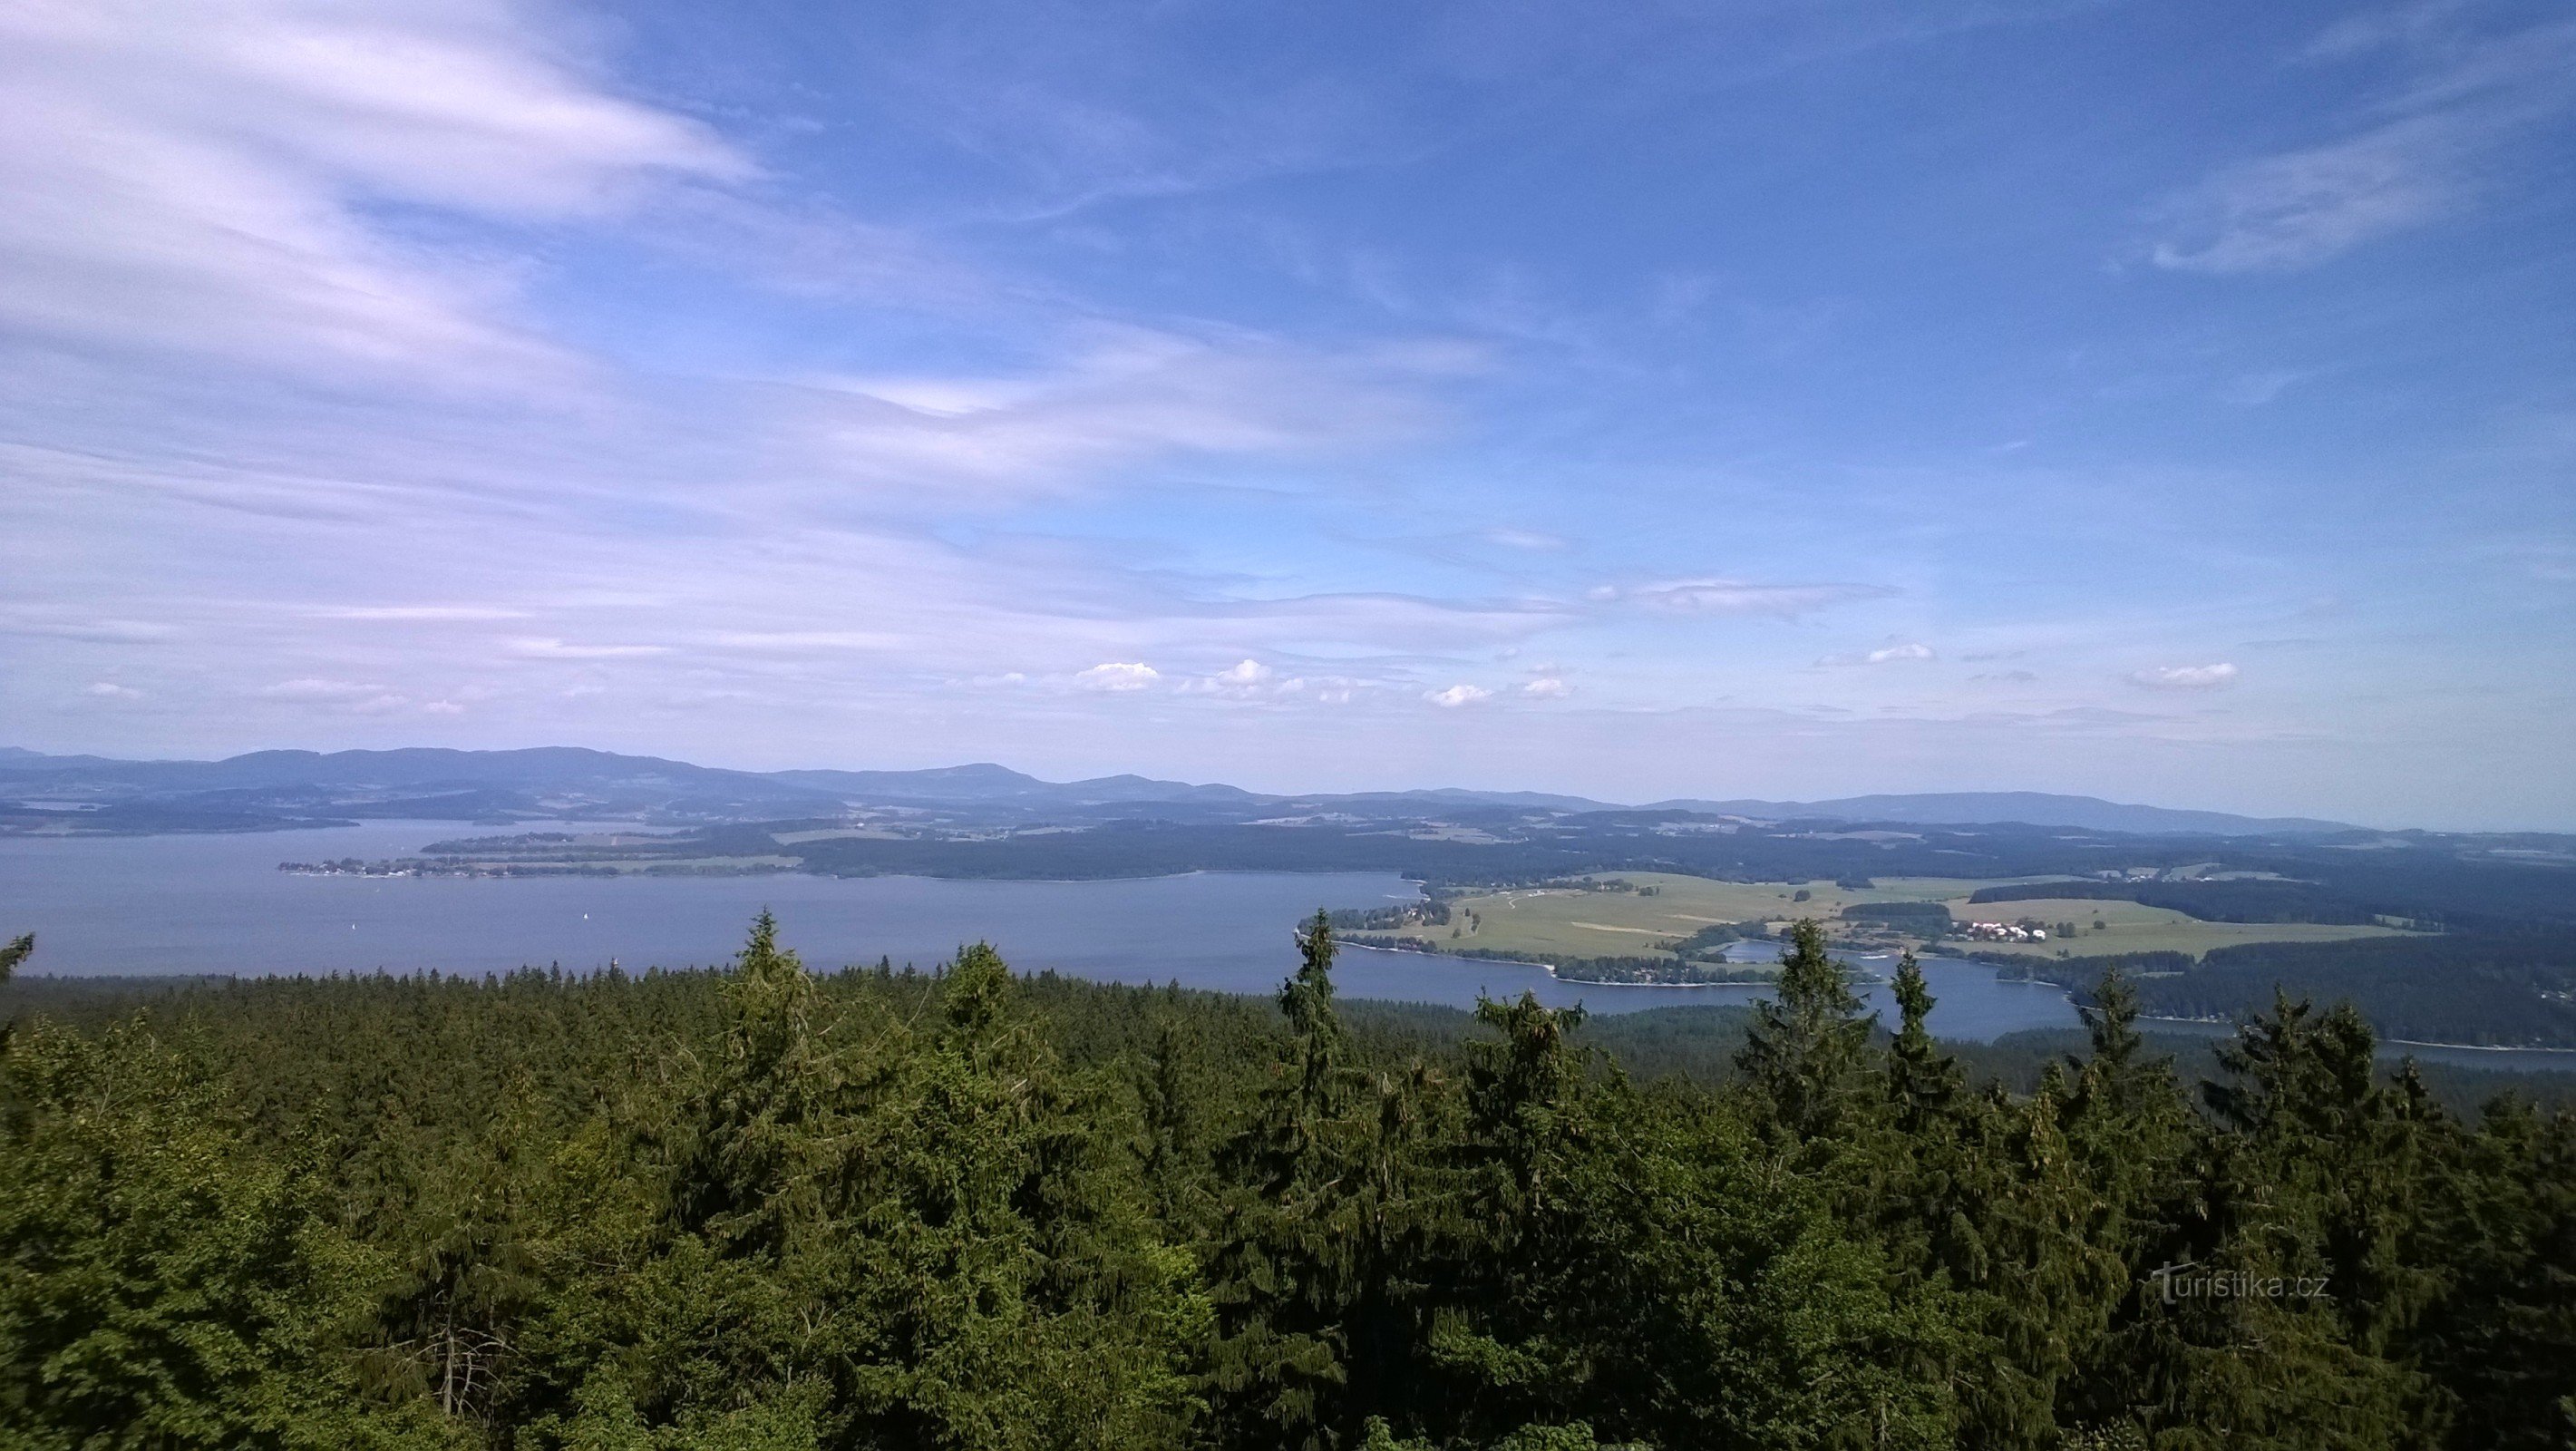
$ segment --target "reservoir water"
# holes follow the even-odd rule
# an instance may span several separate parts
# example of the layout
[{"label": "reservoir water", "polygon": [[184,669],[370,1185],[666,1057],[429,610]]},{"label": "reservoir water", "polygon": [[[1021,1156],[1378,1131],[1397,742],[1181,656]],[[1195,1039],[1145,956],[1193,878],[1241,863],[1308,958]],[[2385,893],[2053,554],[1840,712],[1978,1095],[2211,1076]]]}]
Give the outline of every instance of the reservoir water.
[{"label": "reservoir water", "polygon": [[[282,873],[280,861],[400,857],[472,829],[448,822],[397,821],[318,830],[226,835],[0,839],[0,932],[36,931],[40,946],[27,971],[70,976],[425,971],[478,974],[559,963],[567,971],[722,964],[738,947],[751,917],[765,908],[778,914],[783,938],[819,970],[881,959],[930,967],[975,939],[990,940],[1016,968],[1128,983],[1172,982],[1217,991],[1270,994],[1296,963],[1293,924],[1319,907],[1367,907],[1418,896],[1414,884],[1385,873],[1206,873],[1136,880],[1048,882],[887,877],[842,879],[793,874],[740,877],[373,878]],[[1547,1004],[1614,1013],[1675,1004],[1746,1004],[1761,987],[1660,988],[1561,983],[1537,966],[1353,949],[1342,955],[1335,976],[1344,996],[1472,1006],[1480,991],[1501,997],[1532,990]],[[1926,968],[1937,995],[1936,1031],[1966,1039],[2077,1021],[2063,994],[2051,987],[2003,982],[1978,964],[1937,961]],[[1882,987],[1870,999],[1893,1019]]]},{"label": "reservoir water", "polygon": [[[36,931],[39,950],[25,971],[63,975],[304,974],[358,971],[490,973],[558,963],[568,971],[716,965],[730,958],[756,912],[774,910],[785,940],[819,970],[886,959],[929,967],[972,940],[990,940],[1019,971],[1048,970],[1098,980],[1268,995],[1294,966],[1293,924],[1319,907],[1365,907],[1416,897],[1414,884],[1384,873],[1203,873],[1153,879],[1065,882],[804,876],[463,879],[295,875],[276,870],[279,862],[410,856],[432,841],[475,832],[454,822],[390,821],[343,828],[252,834],[0,839],[0,935]],[[1761,986],[1656,987],[1563,983],[1536,966],[1354,948],[1341,956],[1335,978],[1344,996],[1472,1006],[1480,992],[1612,1013],[1675,1005],[1748,1004],[1768,991]],[[2057,987],[2000,980],[1983,965],[1934,957],[1924,967],[1938,1004],[1931,1025],[1943,1037],[1984,1040],[2021,1029],[2075,1027],[2078,1015]],[[2576,1067],[2576,1056],[2466,1051],[2479,1066]],[[1864,992],[1887,1023],[1897,1016],[1885,985]],[[1884,976],[1893,964],[1864,956],[1856,964]]]}]

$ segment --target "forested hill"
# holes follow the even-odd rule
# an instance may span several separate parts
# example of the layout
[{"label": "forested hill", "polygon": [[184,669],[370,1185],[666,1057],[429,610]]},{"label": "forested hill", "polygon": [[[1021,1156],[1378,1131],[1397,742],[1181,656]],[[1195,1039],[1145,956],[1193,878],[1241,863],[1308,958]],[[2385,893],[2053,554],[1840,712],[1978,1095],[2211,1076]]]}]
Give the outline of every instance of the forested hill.
[{"label": "forested hill", "polygon": [[18,1020],[0,1040],[0,1445],[35,1447],[804,1448],[1366,1448],[1805,1447],[2534,1448],[2566,1445],[2576,1410],[2576,1120],[2505,1101],[2464,1119],[2409,1077],[2379,1074],[2359,1019],[2282,1002],[2225,1049],[2220,1083],[2191,1089],[2136,1034],[2127,992],[2107,983],[2087,1045],[2020,1093],[1980,1088],[1925,1032],[1922,978],[1902,973],[1898,1032],[1874,1036],[1810,924],[1724,1077],[1628,1078],[1597,1059],[1575,1014],[1489,1004],[1468,1040],[1335,999],[1330,929],[1315,921],[1276,1004],[1018,978],[981,947],[937,973],[808,974],[764,922],[728,973],[262,981]]}]

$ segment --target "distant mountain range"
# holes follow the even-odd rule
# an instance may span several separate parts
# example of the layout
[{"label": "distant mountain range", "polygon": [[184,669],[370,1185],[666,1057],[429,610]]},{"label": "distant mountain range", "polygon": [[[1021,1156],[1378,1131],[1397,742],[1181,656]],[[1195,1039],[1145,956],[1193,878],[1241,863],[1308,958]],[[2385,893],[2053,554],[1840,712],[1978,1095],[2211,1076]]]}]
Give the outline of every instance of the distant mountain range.
[{"label": "distant mountain range", "polygon": [[748,821],[834,815],[853,808],[913,810],[1014,823],[1041,817],[1207,821],[1332,816],[1363,820],[1502,810],[1558,813],[1643,812],[1899,826],[2017,824],[2136,834],[2305,835],[2356,830],[2342,823],[2304,818],[2258,818],[2035,792],[1870,795],[1817,801],[1671,799],[1634,807],[1549,793],[1434,789],[1394,792],[1282,795],[1125,775],[1052,783],[990,762],[916,771],[827,770],[740,771],[570,747],[477,751],[425,748],[342,752],[262,751],[215,761],[131,761],[0,747],[0,830],[269,830],[345,819],[406,817],[492,822],[638,814],[676,822]]}]

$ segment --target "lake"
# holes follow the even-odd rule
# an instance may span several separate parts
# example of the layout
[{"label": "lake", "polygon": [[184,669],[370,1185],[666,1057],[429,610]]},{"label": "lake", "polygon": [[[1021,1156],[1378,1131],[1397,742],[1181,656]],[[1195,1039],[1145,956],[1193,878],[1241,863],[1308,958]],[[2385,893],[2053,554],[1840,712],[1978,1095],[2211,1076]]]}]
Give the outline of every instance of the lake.
[{"label": "lake", "polygon": [[[0,839],[0,932],[39,934],[29,971],[65,975],[423,971],[477,974],[558,963],[568,971],[720,964],[738,948],[751,917],[765,907],[778,914],[783,938],[818,969],[879,960],[932,966],[971,940],[990,940],[1015,967],[1127,983],[1172,982],[1216,991],[1269,994],[1296,965],[1293,924],[1319,907],[1365,907],[1417,897],[1413,884],[1388,874],[1203,873],[1141,880],[1045,882],[884,877],[841,879],[792,874],[744,877],[377,878],[283,874],[279,861],[400,857],[472,829],[448,822],[394,821],[343,828],[232,835]],[[1345,996],[1472,1006],[1480,990],[1498,997],[1533,991],[1547,1004],[1614,1013],[1677,1004],[1750,1003],[1760,987],[1665,988],[1560,983],[1537,966],[1353,949],[1342,955],[1335,978]],[[1947,1036],[1984,1039],[2019,1028],[2071,1026],[2076,1015],[2056,988],[2000,981],[1982,965],[1934,960],[1926,971],[1940,1002],[1933,1025]],[[1894,1018],[1882,987],[1870,999]]]},{"label": "lake", "polygon": [[[393,821],[330,829],[230,835],[0,839],[0,936],[35,930],[40,945],[27,971],[73,976],[424,971],[482,974],[557,963],[569,971],[720,965],[737,949],[752,917],[766,907],[778,914],[783,938],[819,970],[880,959],[931,967],[964,943],[989,939],[1017,969],[1128,983],[1172,982],[1220,992],[1270,994],[1296,964],[1293,924],[1319,907],[1363,907],[1416,898],[1414,884],[1384,873],[1203,873],[1139,880],[1047,882],[886,877],[841,879],[794,874],[742,877],[377,878],[283,874],[279,861],[413,856],[427,843],[476,831],[455,822]],[[1472,1007],[1479,992],[1612,1013],[1676,1005],[1746,1005],[1767,992],[1762,986],[1658,987],[1560,983],[1538,966],[1351,948],[1336,966],[1343,995]],[[1931,1025],[1943,1037],[1985,1040],[2016,1030],[2078,1025],[2066,995],[2050,985],[2003,981],[1982,964],[1931,957],[1924,971],[1938,1002]],[[2481,1067],[2569,1067],[2576,1056],[2460,1050]],[[1863,994],[1888,1023],[1897,1016],[1886,986]],[[1865,956],[1858,964],[1885,976],[1893,963]],[[566,829],[604,829],[626,823],[566,823]],[[1748,942],[1738,956],[1777,951]]]}]

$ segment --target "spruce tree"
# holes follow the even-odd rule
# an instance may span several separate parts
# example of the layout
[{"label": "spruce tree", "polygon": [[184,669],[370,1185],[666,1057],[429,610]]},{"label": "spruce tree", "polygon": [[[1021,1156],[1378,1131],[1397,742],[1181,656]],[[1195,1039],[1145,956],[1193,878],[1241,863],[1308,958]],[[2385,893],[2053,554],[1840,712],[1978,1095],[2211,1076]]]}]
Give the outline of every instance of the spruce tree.
[{"label": "spruce tree", "polygon": [[1845,967],[1830,956],[1821,924],[1811,917],[1792,924],[1776,987],[1778,996],[1755,1003],[1756,1020],[1737,1062],[1774,1129],[1793,1143],[1829,1136],[1851,1112],[1862,1089],[1870,1022],[1860,1014],[1861,1000],[1851,991]]}]

